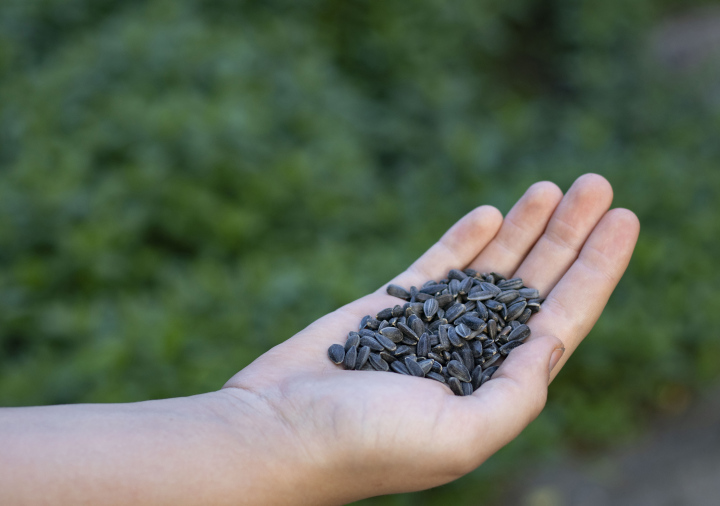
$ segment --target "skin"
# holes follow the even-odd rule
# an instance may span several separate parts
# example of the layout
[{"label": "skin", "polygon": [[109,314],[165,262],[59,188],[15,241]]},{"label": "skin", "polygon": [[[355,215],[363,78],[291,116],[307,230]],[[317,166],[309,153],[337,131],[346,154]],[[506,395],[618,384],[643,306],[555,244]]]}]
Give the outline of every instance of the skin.
[{"label": "skin", "polygon": [[356,327],[361,317],[397,303],[382,288],[323,317],[238,372],[220,391],[192,397],[128,404],[62,406],[0,409],[0,504],[338,504],[376,495],[418,490],[443,484],[470,472],[515,437],[540,413],[546,402],[548,385],[594,325],[628,264],[639,233],[637,216],[625,209],[611,209],[612,189],[603,177],[589,173],[577,179],[565,196],[553,182],[539,182],[530,187],[505,218],[490,205],[476,208],[451,227],[443,237],[405,271],[390,282],[406,287],[444,277],[449,269],[471,267],[481,271],[493,270],[509,277],[519,276],[547,297],[542,310],[529,321],[533,336],[510,355],[490,381],[469,397],[457,397],[438,382],[398,374],[342,370],[327,359],[327,348]]}]

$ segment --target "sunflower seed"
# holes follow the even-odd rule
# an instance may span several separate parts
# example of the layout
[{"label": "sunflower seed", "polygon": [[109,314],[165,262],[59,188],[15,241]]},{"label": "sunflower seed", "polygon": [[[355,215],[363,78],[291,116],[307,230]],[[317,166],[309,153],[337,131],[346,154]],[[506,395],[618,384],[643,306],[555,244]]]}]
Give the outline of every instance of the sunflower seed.
[{"label": "sunflower seed", "polygon": [[397,360],[392,354],[386,351],[383,351],[379,353],[380,358],[384,359],[383,360],[389,364]]},{"label": "sunflower seed", "polygon": [[522,324],[525,324],[533,314],[531,310],[527,307],[523,312],[522,314],[516,321]]},{"label": "sunflower seed", "polygon": [[403,338],[403,334],[400,329],[393,327],[389,326],[380,330],[379,333],[389,339],[395,343],[399,343]]},{"label": "sunflower seed", "polygon": [[529,337],[531,332],[529,327],[526,325],[520,325],[509,333],[507,340],[510,341],[514,341],[516,340],[523,341]]},{"label": "sunflower seed", "polygon": [[354,369],[356,363],[357,353],[357,347],[351,347],[345,354],[343,362],[344,367],[349,370]]},{"label": "sunflower seed", "polygon": [[423,310],[425,314],[427,320],[431,320],[435,315],[438,311],[439,307],[438,301],[434,298],[430,298],[424,302]]},{"label": "sunflower seed", "polygon": [[387,320],[391,318],[392,316],[392,308],[386,308],[377,313],[376,318],[378,320]]},{"label": "sunflower seed", "polygon": [[543,299],[539,299],[537,298],[535,299],[529,299],[527,302],[527,308],[531,310],[534,314],[540,310]]},{"label": "sunflower seed", "polygon": [[487,291],[493,293],[493,296],[499,295],[502,291],[502,289],[495,285],[495,284],[487,282],[482,282],[479,286],[483,289],[481,290]]},{"label": "sunflower seed", "polygon": [[472,341],[470,345],[470,348],[472,351],[474,358],[481,358],[483,355],[483,346],[481,342],[479,341]]},{"label": "sunflower seed", "polygon": [[503,306],[503,304],[494,299],[491,299],[484,301],[484,305],[490,310],[495,311],[496,313],[502,310]]},{"label": "sunflower seed", "polygon": [[328,352],[329,357],[333,363],[338,365],[344,362],[345,354],[345,350],[343,346],[338,344],[334,344],[329,347]]},{"label": "sunflower seed", "polygon": [[493,340],[497,337],[497,322],[494,320],[489,320],[488,323],[488,328],[487,328],[489,337],[492,341]]},{"label": "sunflower seed", "polygon": [[439,295],[437,295],[434,297],[437,301],[440,308],[444,308],[450,304],[454,301],[454,297],[450,294],[448,293],[443,293]]},{"label": "sunflower seed", "polygon": [[344,346],[344,350],[347,351],[350,347],[354,346],[358,346],[358,345],[360,341],[360,335],[356,332],[349,332],[348,337]]},{"label": "sunflower seed", "polygon": [[387,287],[387,293],[392,296],[407,300],[411,299],[411,294],[403,288],[397,285],[389,284]]},{"label": "sunflower seed", "polygon": [[539,298],[539,294],[540,295],[538,290],[533,288],[522,288],[518,290],[520,296],[525,297],[523,298],[530,299]]},{"label": "sunflower seed", "polygon": [[395,361],[390,364],[390,370],[391,368],[394,372],[406,375],[410,375],[410,373],[407,369],[405,365],[399,361]]},{"label": "sunflower seed", "polygon": [[481,385],[490,380],[492,376],[496,371],[498,368],[498,366],[493,366],[483,371],[480,382]]},{"label": "sunflower seed", "polygon": [[406,367],[412,376],[423,377],[426,375],[423,370],[417,362],[409,357],[407,357],[404,361]]},{"label": "sunflower seed", "polygon": [[381,351],[385,348],[374,338],[364,336],[359,338],[359,345],[367,347],[374,351]]},{"label": "sunflower seed", "polygon": [[462,315],[466,311],[466,307],[460,303],[456,303],[451,306],[445,313],[445,317],[448,322],[451,323],[457,318]]},{"label": "sunflower seed", "polygon": [[448,384],[455,395],[462,396],[463,392],[461,384],[459,380],[455,377],[450,377],[448,381]]},{"label": "sunflower seed", "polygon": [[513,320],[521,316],[525,309],[527,305],[526,301],[521,301],[512,304],[507,310],[507,315],[506,320]]},{"label": "sunflower seed", "polygon": [[437,372],[432,371],[428,373],[427,372],[426,377],[437,381],[441,383],[446,383],[445,379],[442,375],[437,373]]},{"label": "sunflower seed", "polygon": [[429,359],[433,359],[436,363],[441,364],[441,365],[445,363],[445,360],[443,356],[432,351],[427,355]]},{"label": "sunflower seed", "polygon": [[426,360],[421,360],[416,363],[421,367],[423,373],[425,375],[431,371],[433,366],[435,362],[431,359],[424,359]]},{"label": "sunflower seed", "polygon": [[502,303],[506,303],[510,302],[514,300],[518,297],[518,290],[507,290],[496,296],[495,300]]},{"label": "sunflower seed", "polygon": [[430,351],[430,341],[427,333],[423,333],[418,342],[417,347],[417,352],[418,356],[427,356]]},{"label": "sunflower seed", "polygon": [[480,387],[481,380],[482,376],[482,367],[481,365],[477,365],[472,371],[471,376],[471,384],[473,389],[475,390]]},{"label": "sunflower seed", "polygon": [[496,283],[497,287],[502,290],[509,290],[513,289],[515,290],[519,289],[523,287],[523,282],[521,278],[514,278],[500,281]]},{"label": "sunflower seed", "polygon": [[462,359],[462,362],[468,370],[472,370],[474,363],[474,356],[473,352],[469,346],[466,346],[460,349],[460,355]]},{"label": "sunflower seed", "polygon": [[458,294],[463,295],[465,295],[469,293],[473,286],[473,279],[468,277],[459,283]]},{"label": "sunflower seed", "polygon": [[368,361],[373,368],[378,371],[388,371],[389,367],[388,363],[382,359],[378,354],[371,353],[369,357]]},{"label": "sunflower seed", "polygon": [[462,392],[464,396],[467,396],[472,395],[473,391],[473,387],[472,386],[469,382],[462,382],[461,385]]},{"label": "sunflower seed", "polygon": [[502,356],[506,356],[513,350],[519,346],[523,344],[523,342],[521,341],[510,341],[505,344],[499,348],[500,353]]},{"label": "sunflower seed", "polygon": [[432,295],[434,295],[441,292],[447,288],[448,288],[448,284],[432,284],[427,286],[420,289],[420,292]]},{"label": "sunflower seed", "polygon": [[462,363],[456,360],[451,360],[448,364],[448,373],[452,376],[457,378],[461,381],[468,382],[472,379],[466,366]]},{"label": "sunflower seed", "polygon": [[455,333],[460,337],[467,340],[471,338],[471,331],[469,327],[463,323],[460,323],[460,324],[454,327]]},{"label": "sunflower seed", "polygon": [[501,357],[502,356],[498,353],[494,355],[485,359],[482,365],[484,370],[492,367]]},{"label": "sunflower seed", "polygon": [[380,333],[376,333],[375,338],[386,350],[393,351],[397,350],[397,344],[382,334]]},{"label": "sunflower seed", "polygon": [[469,293],[467,297],[468,300],[477,301],[483,301],[491,299],[494,297],[494,293],[489,291],[479,290],[474,290]]},{"label": "sunflower seed", "polygon": [[483,327],[483,325],[486,325],[482,318],[472,316],[466,314],[461,317],[462,322],[466,325],[472,330],[477,330]]},{"label": "sunflower seed", "polygon": [[364,346],[359,348],[356,359],[355,369],[359,370],[367,363],[370,353],[370,347]]},{"label": "sunflower seed", "polygon": [[458,348],[464,346],[464,342],[457,334],[454,327],[450,326],[447,330],[447,337],[449,341],[453,346]]},{"label": "sunflower seed", "polygon": [[467,278],[468,278],[468,274],[464,273],[464,272],[457,269],[451,269],[448,273],[448,278],[451,279],[455,279],[461,281],[462,281]]}]

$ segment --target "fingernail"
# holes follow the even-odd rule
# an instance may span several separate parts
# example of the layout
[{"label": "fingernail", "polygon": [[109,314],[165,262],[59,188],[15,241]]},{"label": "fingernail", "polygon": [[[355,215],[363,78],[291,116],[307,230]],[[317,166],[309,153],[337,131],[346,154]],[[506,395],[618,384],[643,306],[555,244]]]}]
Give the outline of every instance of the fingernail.
[{"label": "fingernail", "polygon": [[560,360],[563,355],[565,351],[565,347],[562,347],[554,350],[550,358],[549,365],[549,371],[552,371]]}]

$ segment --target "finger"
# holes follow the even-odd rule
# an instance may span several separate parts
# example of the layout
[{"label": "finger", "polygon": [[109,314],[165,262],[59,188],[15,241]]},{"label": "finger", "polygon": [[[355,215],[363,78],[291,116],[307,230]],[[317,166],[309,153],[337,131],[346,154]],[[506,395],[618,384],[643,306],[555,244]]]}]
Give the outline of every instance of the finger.
[{"label": "finger", "polygon": [[563,345],[558,338],[551,336],[541,336],[513,350],[491,379],[468,398],[459,399],[463,401],[473,399],[467,405],[468,423],[473,435],[471,439],[477,449],[473,457],[477,461],[472,463],[476,466],[516,437],[542,410],[546,402],[550,360],[555,350],[562,349]]},{"label": "finger", "polygon": [[549,222],[545,231],[513,276],[522,278],[526,286],[537,288],[541,294],[547,294],[571,266],[589,235],[610,206],[613,194],[610,184],[601,176],[594,174],[586,174],[576,180],[558,206]]},{"label": "finger", "polygon": [[608,212],[597,226],[584,246],[578,258],[548,296],[542,306],[542,310],[530,320],[529,325],[534,335],[550,333],[560,338],[568,351],[553,372],[553,378],[596,322],[603,310],[610,296],[626,269],[637,241],[640,226],[637,218],[632,212],[625,209],[615,209]]},{"label": "finger", "polygon": [[509,277],[515,271],[544,231],[553,212],[563,197],[562,191],[554,183],[545,181],[533,184],[519,200],[506,216],[498,233],[494,238],[471,263],[470,267],[481,272],[487,272],[494,271]]},{"label": "finger", "polygon": [[[491,206],[481,206],[468,213],[456,223],[428,250],[405,271],[390,282],[407,288],[413,285],[420,285],[428,280],[444,278],[451,268],[464,269],[480,253],[495,236],[502,225],[503,219],[502,214],[495,208]],[[377,291],[384,293],[386,285]]]}]

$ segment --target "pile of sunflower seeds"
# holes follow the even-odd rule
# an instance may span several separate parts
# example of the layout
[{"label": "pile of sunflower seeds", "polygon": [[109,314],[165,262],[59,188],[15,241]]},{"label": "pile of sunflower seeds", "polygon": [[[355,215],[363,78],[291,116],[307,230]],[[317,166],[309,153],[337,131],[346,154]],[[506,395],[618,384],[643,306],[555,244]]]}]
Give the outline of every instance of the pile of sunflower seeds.
[{"label": "pile of sunflower seeds", "polygon": [[451,269],[446,279],[428,281],[419,289],[412,285],[409,291],[391,283],[387,288],[387,294],[406,300],[405,304],[383,309],[374,317],[367,315],[362,318],[358,331],[349,332],[345,345],[333,344],[327,352],[331,360],[347,369],[384,371],[429,378],[447,385],[457,395],[469,395],[492,377],[505,357],[530,336],[530,329],[526,324],[530,317],[539,310],[544,300],[536,289],[525,287],[521,278],[507,279],[496,273],[479,273],[471,269]]}]

